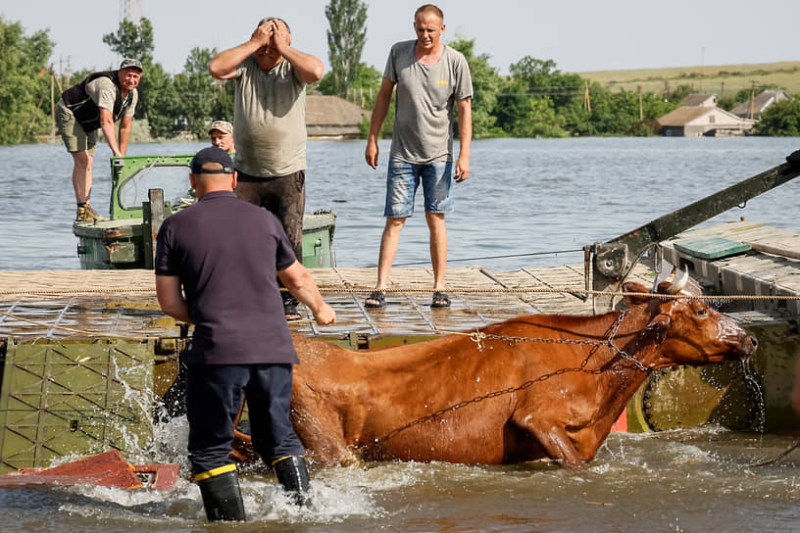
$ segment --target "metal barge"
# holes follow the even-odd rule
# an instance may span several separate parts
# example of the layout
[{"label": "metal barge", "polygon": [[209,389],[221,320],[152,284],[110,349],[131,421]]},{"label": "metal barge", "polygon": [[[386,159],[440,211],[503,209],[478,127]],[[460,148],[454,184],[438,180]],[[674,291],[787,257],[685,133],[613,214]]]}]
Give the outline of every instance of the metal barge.
[{"label": "metal barge", "polygon": [[[195,202],[195,198],[189,182],[189,170],[193,155],[171,156],[132,156],[111,158],[112,185],[109,210],[110,220],[91,223],[73,222],[73,233],[78,239],[77,252],[82,269],[152,269],[155,237],[163,219]],[[303,252],[302,263],[308,267],[332,267],[335,263],[332,251],[336,213],[331,210],[319,210],[303,217]]]}]

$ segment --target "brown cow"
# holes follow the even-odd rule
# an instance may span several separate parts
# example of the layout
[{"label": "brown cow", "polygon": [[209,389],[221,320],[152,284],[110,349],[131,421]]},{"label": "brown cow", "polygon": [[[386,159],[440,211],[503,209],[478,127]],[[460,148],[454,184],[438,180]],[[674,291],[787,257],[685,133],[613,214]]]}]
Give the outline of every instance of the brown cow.
[{"label": "brown cow", "polygon": [[[572,468],[592,459],[631,396],[644,381],[648,371],[680,364],[701,365],[754,354],[758,341],[729,318],[696,299],[656,299],[640,284],[626,283],[625,292],[645,293],[626,297],[628,310],[597,316],[526,315],[481,328],[478,333],[451,334],[425,343],[353,352],[316,339],[298,336],[293,339],[302,363],[295,370],[292,406],[295,427],[312,461],[328,464],[367,460],[440,461],[473,464],[499,464],[549,458]],[[660,284],[658,292],[667,292],[669,283]]]}]

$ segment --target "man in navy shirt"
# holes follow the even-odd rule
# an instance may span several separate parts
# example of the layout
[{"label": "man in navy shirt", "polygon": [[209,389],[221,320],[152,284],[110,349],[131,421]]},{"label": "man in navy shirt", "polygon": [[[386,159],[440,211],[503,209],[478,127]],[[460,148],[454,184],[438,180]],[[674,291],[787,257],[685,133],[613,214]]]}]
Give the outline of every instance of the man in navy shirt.
[{"label": "man in navy shirt", "polygon": [[309,483],[303,448],[292,426],[289,414],[292,388],[292,365],[299,363],[284,316],[282,299],[277,279],[311,310],[317,323],[324,325],[336,322],[335,312],[323,300],[310,272],[298,262],[279,220],[270,212],[236,198],[233,192],[237,177],[229,154],[215,146],[200,150],[193,158],[190,179],[199,199],[197,204],[167,218],[159,231],[155,271],[157,295],[162,310],[177,320],[194,324],[192,341],[184,360],[187,368],[186,398],[189,427],[189,456],[209,520],[245,520],[244,510],[235,467],[229,459],[234,430],[232,421],[240,408],[237,401],[243,390],[248,401],[253,445],[261,458],[275,468],[278,480],[302,504]]}]

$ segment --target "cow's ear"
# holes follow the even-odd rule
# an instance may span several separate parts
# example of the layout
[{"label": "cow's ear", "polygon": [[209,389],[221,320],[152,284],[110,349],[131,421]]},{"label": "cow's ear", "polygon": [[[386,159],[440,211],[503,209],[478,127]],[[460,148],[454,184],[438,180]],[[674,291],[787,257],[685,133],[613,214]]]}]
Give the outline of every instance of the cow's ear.
[{"label": "cow's ear", "polygon": [[671,324],[671,318],[665,314],[658,314],[653,318],[643,330],[643,334],[649,339],[651,339],[656,342],[663,342],[666,332]]},{"label": "cow's ear", "polygon": [[650,292],[641,284],[634,282],[627,282],[622,285],[623,292],[630,293],[638,293],[631,295],[626,295],[624,298],[629,307],[643,304],[650,300],[651,296]]}]

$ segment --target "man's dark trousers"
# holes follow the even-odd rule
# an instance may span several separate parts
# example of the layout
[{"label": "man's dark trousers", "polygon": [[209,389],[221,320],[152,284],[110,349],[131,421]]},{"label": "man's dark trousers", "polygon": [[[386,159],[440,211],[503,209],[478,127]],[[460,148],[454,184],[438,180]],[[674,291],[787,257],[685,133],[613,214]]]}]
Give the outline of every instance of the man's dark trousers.
[{"label": "man's dark trousers", "polygon": [[187,415],[190,427],[188,448],[195,475],[232,463],[229,457],[234,436],[233,420],[240,408],[241,389],[247,398],[253,444],[256,451],[268,465],[276,459],[292,455],[303,456],[304,449],[294,430],[289,416],[292,386],[292,364],[218,365],[188,364],[186,389]]}]

